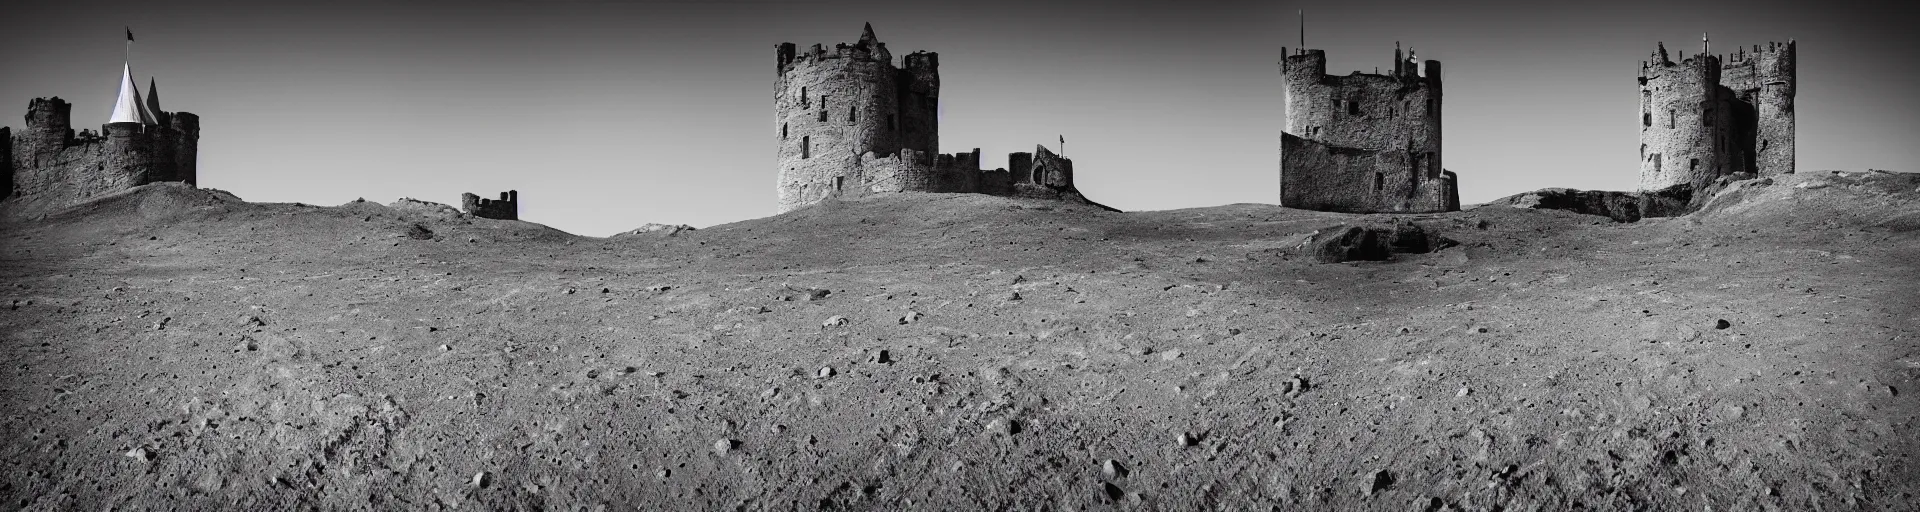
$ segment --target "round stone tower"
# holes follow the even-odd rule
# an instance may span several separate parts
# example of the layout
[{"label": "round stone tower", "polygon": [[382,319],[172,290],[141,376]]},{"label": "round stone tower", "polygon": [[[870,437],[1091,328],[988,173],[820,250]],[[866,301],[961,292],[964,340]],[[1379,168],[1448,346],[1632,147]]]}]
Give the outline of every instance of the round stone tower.
[{"label": "round stone tower", "polygon": [[1639,80],[1641,91],[1641,168],[1639,190],[1652,191],[1680,184],[1691,184],[1697,190],[1710,184],[1723,173],[1723,167],[1734,162],[1722,162],[1728,142],[1725,138],[1729,110],[1720,91],[1721,63],[1716,56],[1700,53],[1675,64],[1662,44],[1643,66]]},{"label": "round stone tower", "polygon": [[775,92],[779,211],[786,212],[839,193],[855,191],[866,184],[861,167],[862,155],[871,152],[878,158],[900,154],[906,148],[928,156],[937,152],[937,53],[917,52],[905,57],[902,67],[896,67],[885,44],[878,41],[869,23],[857,43],[837,45],[830,51],[817,44],[803,51],[791,43],[778,44]]}]

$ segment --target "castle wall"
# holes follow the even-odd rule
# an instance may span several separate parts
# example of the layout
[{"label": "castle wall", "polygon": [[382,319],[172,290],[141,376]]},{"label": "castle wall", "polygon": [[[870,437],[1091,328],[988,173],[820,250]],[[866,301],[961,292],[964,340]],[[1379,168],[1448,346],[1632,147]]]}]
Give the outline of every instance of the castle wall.
[{"label": "castle wall", "polygon": [[24,131],[8,138],[9,190],[4,206],[9,213],[37,213],[81,203],[99,196],[153,182],[194,180],[198,132],[197,116],[186,112],[171,114],[175,125],[187,127],[191,131],[181,131],[169,126],[114,123],[102,126],[102,136],[84,132],[77,137],[71,128],[70,105],[57,97],[35,99],[30,103]]},{"label": "castle wall", "polygon": [[927,154],[904,148],[898,155],[877,156],[872,153],[863,154],[860,164],[860,169],[866,191],[876,193],[888,193],[918,191],[934,191],[937,187],[931,159]]},{"label": "castle wall", "polygon": [[1691,184],[1698,188],[1711,182],[1732,166],[1721,158],[1730,144],[1727,113],[1731,108],[1720,91],[1720,62],[1711,55],[1697,55],[1677,63],[1659,57],[1644,68],[1643,101],[1644,107],[1641,120],[1641,190],[1655,190],[1679,184]]},{"label": "castle wall", "polygon": [[940,83],[938,73],[938,54],[929,52],[915,52],[903,57],[903,67],[897,75],[898,107],[898,123],[901,139],[900,144],[903,149],[911,149],[928,154],[938,154],[938,103]]},{"label": "castle wall", "polygon": [[1770,175],[1794,172],[1794,44],[1789,43],[1738,49],[1729,55],[1700,54],[1673,63],[1662,44],[1642,66],[1640,80],[1641,164],[1640,191],[1651,191],[1686,183],[1699,190],[1726,174],[1749,172]]},{"label": "castle wall", "polygon": [[1398,51],[1388,74],[1353,73],[1345,76],[1327,76],[1323,50],[1302,50],[1284,57],[1280,67],[1285,83],[1286,121],[1281,143],[1281,205],[1296,208],[1359,213],[1457,211],[1455,178],[1442,167],[1442,94],[1441,63],[1431,60],[1416,64],[1400,58]]},{"label": "castle wall", "polygon": [[501,192],[499,199],[487,199],[471,193],[462,193],[462,209],[467,213],[477,217],[504,220],[517,220],[517,191]]},{"label": "castle wall", "polygon": [[[904,147],[900,82],[912,75],[892,66],[890,52],[867,32],[857,44],[839,44],[831,52],[817,45],[798,53],[790,42],[777,46],[778,70],[775,86],[775,107],[779,133],[779,209],[784,212],[845,190],[848,183],[857,181],[861,155],[871,152],[881,156],[896,154]],[[920,93],[904,94],[910,99],[930,98],[926,84],[922,84]],[[930,127],[920,127],[930,133],[914,133],[920,145],[933,135]]]},{"label": "castle wall", "polygon": [[1031,153],[1016,153],[1010,156],[1010,169],[981,170],[980,149],[958,154],[938,154],[939,87],[938,54],[918,51],[904,56],[896,68],[884,44],[877,41],[869,25],[857,43],[836,45],[831,51],[817,44],[804,50],[789,42],[776,45],[775,117],[780,171],[777,186],[779,212],[786,212],[833,197],[893,192],[978,193],[1086,200],[1072,187],[1071,162],[1039,149],[1047,160],[1044,164]]},{"label": "castle wall", "polygon": [[1357,213],[1407,213],[1457,211],[1459,206],[1454,174],[1446,172],[1435,178],[1423,179],[1424,171],[1415,168],[1415,156],[1404,151],[1363,149],[1325,144],[1283,132],[1281,153],[1283,170],[1307,169],[1315,172],[1281,172],[1282,204],[1287,207],[1321,211]]}]

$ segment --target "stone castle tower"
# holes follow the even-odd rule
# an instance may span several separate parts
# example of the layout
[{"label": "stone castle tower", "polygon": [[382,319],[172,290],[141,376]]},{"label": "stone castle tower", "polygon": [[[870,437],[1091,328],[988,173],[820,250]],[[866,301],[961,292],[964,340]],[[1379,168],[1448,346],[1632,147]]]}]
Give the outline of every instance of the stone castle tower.
[{"label": "stone castle tower", "polygon": [[1434,60],[1420,61],[1396,48],[1391,69],[1385,74],[1354,73],[1344,76],[1327,75],[1324,50],[1302,49],[1285,56],[1280,64],[1285,83],[1286,121],[1281,143],[1281,206],[1301,209],[1357,213],[1396,213],[1456,211],[1460,208],[1455,175],[1442,167],[1441,63]]},{"label": "stone castle tower", "polygon": [[777,186],[779,212],[788,212],[834,196],[900,192],[976,193],[1006,196],[1072,200],[1090,203],[1073,186],[1072,162],[1038,145],[1033,153],[1011,153],[1008,168],[981,170],[980,152],[938,154],[938,54],[920,51],[905,55],[897,68],[885,44],[878,41],[869,23],[855,44],[838,44],[831,52],[817,44],[802,52],[792,42],[776,45],[777,75],[774,88],[779,174]]},{"label": "stone castle tower", "polygon": [[818,44],[800,53],[792,42],[777,46],[777,77],[775,83],[775,109],[779,132],[779,206],[783,213],[854,185],[850,171],[858,168],[862,154],[897,155],[904,149],[930,155],[938,153],[937,108],[939,89],[937,53],[915,52],[904,57],[901,67],[895,67],[886,44],[878,41],[869,23],[856,44],[839,44],[830,52]]},{"label": "stone castle tower", "polygon": [[167,112],[160,109],[156,80],[151,80],[144,100],[132,80],[130,67],[124,67],[121,88],[112,116],[98,134],[84,129],[77,134],[71,127],[71,105],[58,97],[32,99],[25,117],[25,128],[17,134],[0,127],[0,134],[9,140],[0,163],[6,176],[0,209],[9,215],[42,213],[143,184],[171,181],[197,184],[197,151],[200,127],[197,115],[185,112]]},{"label": "stone castle tower", "polygon": [[1795,42],[1770,43],[1764,47],[1738,48],[1730,55],[1711,55],[1703,35],[1703,52],[1674,63],[1661,43],[1648,61],[1643,61],[1638,81],[1640,85],[1641,163],[1639,190],[1652,191],[1686,183],[1699,190],[1722,176],[1735,173],[1780,174],[1795,172],[1794,112],[1795,78]]}]

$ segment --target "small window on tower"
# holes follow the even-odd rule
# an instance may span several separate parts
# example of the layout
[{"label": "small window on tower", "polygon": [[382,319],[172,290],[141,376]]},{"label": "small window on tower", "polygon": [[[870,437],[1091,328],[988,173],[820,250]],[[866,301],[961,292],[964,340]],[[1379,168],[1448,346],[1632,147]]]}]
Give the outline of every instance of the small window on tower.
[{"label": "small window on tower", "polygon": [[848,123],[853,124],[857,122],[857,106],[849,106]]},{"label": "small window on tower", "polygon": [[828,121],[828,113],[824,105],[824,100],[822,109],[818,115],[818,122],[824,122]]},{"label": "small window on tower", "polygon": [[1690,159],[1689,164],[1689,171],[1696,171],[1699,163],[1699,159],[1695,158],[1694,159]]},{"label": "small window on tower", "polygon": [[802,101],[802,108],[810,108],[810,97],[807,93],[807,89],[803,86],[801,89],[800,94]]},{"label": "small window on tower", "polygon": [[802,145],[802,158],[805,159],[810,158],[810,136],[803,136]]},{"label": "small window on tower", "polygon": [[1660,153],[1656,153],[1652,155],[1652,166],[1654,171],[1658,172],[1662,171],[1662,158]]},{"label": "small window on tower", "polygon": [[1668,126],[1670,129],[1675,128],[1676,111],[1670,108],[1669,113],[1669,121]]},{"label": "small window on tower", "polygon": [[1384,187],[1384,173],[1380,172],[1376,172],[1373,178],[1373,190],[1377,193],[1382,191]]},{"label": "small window on tower", "polygon": [[785,140],[788,136],[788,126],[785,122],[781,126],[781,139]]},{"label": "small window on tower", "polygon": [[1347,101],[1346,104],[1346,109],[1348,114],[1353,115],[1360,115],[1360,110],[1357,101]]},{"label": "small window on tower", "polygon": [[1651,112],[1643,112],[1643,127],[1650,127],[1652,123]]}]

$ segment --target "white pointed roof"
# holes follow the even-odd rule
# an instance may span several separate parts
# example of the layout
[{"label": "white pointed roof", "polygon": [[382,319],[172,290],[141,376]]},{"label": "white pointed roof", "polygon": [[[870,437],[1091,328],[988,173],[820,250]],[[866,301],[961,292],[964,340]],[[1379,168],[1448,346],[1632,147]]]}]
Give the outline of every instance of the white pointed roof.
[{"label": "white pointed roof", "polygon": [[123,68],[123,77],[118,97],[109,123],[135,122],[143,124],[157,124],[154,115],[148,111],[147,105],[142,101],[137,87],[131,79],[130,64],[125,64]]}]

